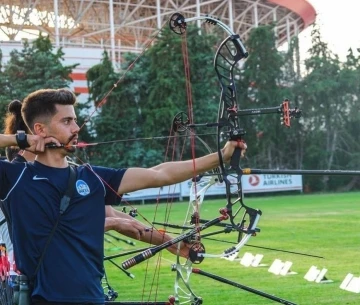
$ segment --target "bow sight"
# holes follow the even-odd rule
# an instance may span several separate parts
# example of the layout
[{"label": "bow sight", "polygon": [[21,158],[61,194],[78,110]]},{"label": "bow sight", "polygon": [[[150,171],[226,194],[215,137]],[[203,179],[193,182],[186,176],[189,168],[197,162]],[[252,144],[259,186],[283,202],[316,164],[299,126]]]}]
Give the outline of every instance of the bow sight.
[{"label": "bow sight", "polygon": [[[250,109],[240,109],[242,110],[234,109],[227,109],[228,113],[227,119],[236,117],[252,115],[272,114],[273,113],[281,115],[281,123],[287,127],[290,127],[290,120],[293,118],[300,118],[302,115],[302,111],[296,107],[290,110],[290,103],[288,99],[285,99],[279,106],[273,107]],[[191,124],[187,114],[184,112],[178,112],[174,117],[172,127],[174,132],[185,132],[188,128],[205,127],[223,127],[228,125],[225,118],[215,123],[203,123]]]},{"label": "bow sight", "polygon": [[[181,133],[192,128],[201,127],[217,127],[221,128],[223,127],[230,126],[229,119],[236,119],[242,116],[256,115],[269,114],[280,114],[281,118],[280,117],[281,124],[287,127],[291,127],[291,118],[300,118],[302,115],[302,111],[296,107],[292,109],[290,107],[290,103],[288,99],[285,99],[279,106],[273,107],[262,108],[252,109],[245,109],[239,110],[236,108],[227,108],[227,117],[220,118],[218,122],[210,123],[201,123],[191,124],[188,115],[184,112],[180,112],[175,115],[173,119],[172,126],[172,131]],[[242,128],[236,128],[232,130],[228,130],[226,134],[228,139],[236,141],[240,137],[246,134],[246,131]],[[221,133],[224,135],[224,132]]]}]

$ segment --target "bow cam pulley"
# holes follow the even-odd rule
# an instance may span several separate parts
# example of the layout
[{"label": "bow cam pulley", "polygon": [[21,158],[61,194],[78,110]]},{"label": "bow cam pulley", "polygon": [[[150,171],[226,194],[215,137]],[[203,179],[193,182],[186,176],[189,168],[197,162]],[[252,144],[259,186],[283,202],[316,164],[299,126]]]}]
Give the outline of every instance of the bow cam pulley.
[{"label": "bow cam pulley", "polygon": [[186,30],[187,25],[185,21],[185,17],[179,13],[174,13],[171,17],[169,21],[169,26],[172,31],[177,34],[180,35],[184,34]]}]

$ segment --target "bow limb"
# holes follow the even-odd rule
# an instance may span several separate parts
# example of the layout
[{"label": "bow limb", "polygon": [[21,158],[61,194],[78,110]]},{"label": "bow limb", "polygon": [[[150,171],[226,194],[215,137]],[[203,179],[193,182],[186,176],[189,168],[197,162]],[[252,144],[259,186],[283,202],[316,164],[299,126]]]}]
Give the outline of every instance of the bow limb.
[{"label": "bow limb", "polygon": [[[234,228],[241,232],[245,233],[244,243],[254,233],[262,211],[260,211],[247,207],[243,202],[243,195],[241,179],[242,177],[242,171],[240,165],[241,150],[238,146],[234,152],[230,162],[230,167],[226,168],[221,151],[221,139],[224,135],[230,140],[239,142],[243,141],[242,136],[246,133],[240,126],[238,111],[237,94],[235,83],[234,69],[241,59],[243,59],[248,55],[242,44],[238,35],[232,34],[223,41],[217,50],[214,61],[214,67],[218,77],[221,87],[221,95],[218,116],[217,136],[218,146],[218,150],[221,172],[225,184],[227,205],[225,209],[229,216],[230,221]],[[240,223],[236,224],[234,218],[242,208],[245,210],[243,219]],[[250,223],[247,229],[244,228],[244,219],[248,216],[250,219]],[[236,173],[236,182],[232,184],[230,176],[230,172]],[[233,206],[238,203],[241,205],[239,209],[235,214],[233,211]],[[231,190],[235,187],[235,191]]]},{"label": "bow limb", "polygon": [[[219,254],[215,254],[199,253],[198,256],[201,257],[206,258],[204,257],[213,258],[223,258],[231,256],[239,252],[239,251],[242,247],[246,245],[246,244],[253,235],[254,237],[255,232],[259,232],[260,231],[256,227],[260,218],[261,214],[257,213],[254,213],[254,214],[250,216],[250,226],[246,229],[240,229],[244,232],[243,236],[240,240],[237,245],[226,250],[223,253]],[[248,211],[244,213],[249,213]]]},{"label": "bow limb", "polygon": [[[194,251],[195,256],[189,253],[189,258],[182,262],[184,259],[180,257],[180,244],[178,244],[178,250],[176,262],[172,267],[172,270],[176,272],[175,282],[174,286],[175,290],[175,300],[181,303],[186,300],[188,302],[195,305],[202,304],[202,299],[194,293],[190,285],[190,276],[192,273],[192,268],[193,260],[192,261],[193,256],[198,263],[199,258],[198,251],[204,251],[204,247],[200,242],[200,235],[193,235],[188,242],[195,242],[196,248],[191,248],[190,251]],[[201,182],[202,187],[199,191],[196,185],[200,181],[201,177],[196,177],[193,181],[190,189],[188,211],[183,226],[185,227],[189,225],[189,223],[196,226],[199,225],[197,221],[201,206],[205,197],[206,191],[217,182],[217,178],[214,176],[209,177],[204,177],[205,181]]]},{"label": "bow limb", "polygon": [[[234,32],[225,24],[219,20],[213,17],[207,15],[194,17],[192,18],[185,18],[182,14],[178,13],[176,13],[171,16],[169,23],[170,29],[177,34],[181,35],[185,33],[186,32],[187,22],[191,22],[201,20],[205,20],[207,23],[221,27],[226,33],[230,35],[234,35]],[[245,57],[249,56],[244,46],[240,40],[241,39],[237,39],[240,46]]]}]

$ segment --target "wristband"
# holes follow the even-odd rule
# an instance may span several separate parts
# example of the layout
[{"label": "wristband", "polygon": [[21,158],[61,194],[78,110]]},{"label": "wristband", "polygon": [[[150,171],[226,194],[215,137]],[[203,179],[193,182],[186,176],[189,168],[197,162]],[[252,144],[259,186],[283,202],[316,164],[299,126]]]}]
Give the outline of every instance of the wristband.
[{"label": "wristband", "polygon": [[24,149],[30,147],[30,146],[27,141],[27,134],[24,132],[26,131],[18,130],[16,134],[16,138],[17,144],[20,149]]}]

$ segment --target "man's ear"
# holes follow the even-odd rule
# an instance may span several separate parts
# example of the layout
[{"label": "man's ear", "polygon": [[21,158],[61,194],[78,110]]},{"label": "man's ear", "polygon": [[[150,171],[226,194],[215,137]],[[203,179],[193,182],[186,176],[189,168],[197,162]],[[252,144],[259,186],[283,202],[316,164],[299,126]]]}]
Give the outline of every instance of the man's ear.
[{"label": "man's ear", "polygon": [[47,135],[46,128],[45,124],[41,123],[35,123],[34,126],[34,134],[37,135],[41,136],[42,137],[46,137]]}]

